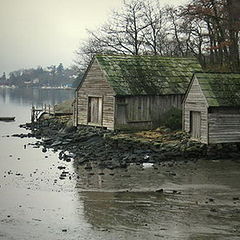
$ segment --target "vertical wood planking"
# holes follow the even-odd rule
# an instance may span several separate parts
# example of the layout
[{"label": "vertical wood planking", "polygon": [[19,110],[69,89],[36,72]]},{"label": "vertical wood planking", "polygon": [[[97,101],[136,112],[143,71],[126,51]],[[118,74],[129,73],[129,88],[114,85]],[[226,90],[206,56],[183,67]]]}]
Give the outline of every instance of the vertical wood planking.
[{"label": "vertical wood planking", "polygon": [[197,78],[194,78],[193,82],[184,102],[183,112],[184,122],[184,129],[186,132],[190,132],[191,128],[190,123],[190,117],[191,119],[190,113],[191,111],[200,112],[201,118],[200,117],[201,122],[201,126],[200,131],[201,138],[199,140],[204,143],[208,143],[208,105],[205,97],[203,94]]},{"label": "vertical wood planking", "polygon": [[[183,95],[163,95],[149,96],[143,95],[145,96],[132,96],[120,97],[125,99],[126,107],[126,122],[124,127],[125,129],[128,125],[130,129],[131,128],[136,127],[136,128],[140,127],[144,127],[143,123],[146,122],[146,126],[151,126],[151,127],[155,124],[159,123],[164,114],[165,113],[172,108],[176,108],[181,109],[182,105],[181,104],[183,97]],[[119,115],[116,119],[116,127],[123,124],[121,119],[124,117],[120,113],[116,113]],[[117,102],[121,100],[117,98]],[[149,121],[150,125],[147,123]]]},{"label": "vertical wood planking", "polygon": [[[88,114],[89,102],[89,97],[97,96],[102,98],[99,103],[101,105],[101,101],[103,101],[102,108],[97,106],[95,102],[93,108],[97,107],[98,116],[97,115],[98,120],[95,119],[98,124],[95,125],[106,127],[110,129],[114,129],[114,96],[115,94],[113,90],[110,86],[96,60],[95,60],[89,70],[82,85],[78,90],[78,99],[77,97],[78,102],[77,106],[78,110],[78,124],[84,124],[82,125],[88,124]],[[102,117],[100,116],[102,111]],[[98,119],[101,118],[101,121]]]}]

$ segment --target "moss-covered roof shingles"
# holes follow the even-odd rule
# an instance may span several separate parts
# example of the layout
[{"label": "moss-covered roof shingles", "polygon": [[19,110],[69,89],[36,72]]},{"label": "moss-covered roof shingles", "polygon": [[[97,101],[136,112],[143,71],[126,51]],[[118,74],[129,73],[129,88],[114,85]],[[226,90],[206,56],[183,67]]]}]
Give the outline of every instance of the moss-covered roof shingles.
[{"label": "moss-covered roof shingles", "polygon": [[121,56],[97,55],[96,57],[102,69],[106,72],[108,80],[117,95],[154,95],[177,94],[184,94],[186,90],[194,72],[201,70],[201,67],[195,58],[178,58],[155,56]]},{"label": "moss-covered roof shingles", "polygon": [[210,107],[225,107],[230,106],[234,107],[236,106],[240,106],[240,74],[238,73],[196,73],[195,75],[197,78],[204,94]]}]

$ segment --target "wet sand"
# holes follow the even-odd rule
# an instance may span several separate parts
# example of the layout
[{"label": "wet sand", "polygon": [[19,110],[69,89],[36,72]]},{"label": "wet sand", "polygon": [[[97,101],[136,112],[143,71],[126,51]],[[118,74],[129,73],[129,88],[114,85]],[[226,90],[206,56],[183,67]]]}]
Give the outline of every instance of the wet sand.
[{"label": "wet sand", "polygon": [[[1,157],[0,218],[0,239],[79,239],[240,239],[240,202],[239,197],[240,161],[225,160],[203,161],[185,163],[181,162],[173,166],[167,163],[155,166],[150,164],[142,165],[132,165],[126,169],[100,169],[93,165],[91,170],[87,170],[84,166],[78,167],[72,162],[63,162],[58,159],[58,154],[51,151],[44,153],[40,149],[27,144],[36,140],[9,138],[1,138],[1,148],[6,149]],[[66,178],[58,179],[64,170]]]},{"label": "wet sand", "polygon": [[191,162],[186,163],[181,162],[173,166],[171,162],[155,166],[147,165],[132,165],[126,169],[101,169],[93,165],[91,170],[75,165],[73,159],[69,163],[58,159],[58,152],[47,151],[43,153],[41,148],[35,148],[32,144],[37,140],[32,138],[23,138],[5,137],[17,133],[24,133],[25,129],[21,129],[17,126],[30,119],[30,103],[21,105],[19,100],[13,103],[6,97],[5,102],[0,99],[1,107],[6,106],[6,115],[10,114],[13,107],[17,117],[16,122],[10,123],[0,122],[0,240],[40,240],[44,239],[59,240],[74,240],[78,239],[101,240],[124,239],[128,240],[147,239],[151,240],[160,239],[192,239],[197,240],[204,239],[240,239],[240,160],[219,160]]}]

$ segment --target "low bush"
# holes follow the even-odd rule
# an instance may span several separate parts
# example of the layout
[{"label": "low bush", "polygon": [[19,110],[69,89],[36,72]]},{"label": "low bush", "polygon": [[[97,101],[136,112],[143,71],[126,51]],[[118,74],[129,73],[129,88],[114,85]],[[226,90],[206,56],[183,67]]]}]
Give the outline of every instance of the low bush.
[{"label": "low bush", "polygon": [[172,108],[166,112],[163,116],[161,121],[161,125],[165,126],[166,127],[171,129],[172,130],[178,130],[182,129],[182,110],[181,110],[177,108]]}]

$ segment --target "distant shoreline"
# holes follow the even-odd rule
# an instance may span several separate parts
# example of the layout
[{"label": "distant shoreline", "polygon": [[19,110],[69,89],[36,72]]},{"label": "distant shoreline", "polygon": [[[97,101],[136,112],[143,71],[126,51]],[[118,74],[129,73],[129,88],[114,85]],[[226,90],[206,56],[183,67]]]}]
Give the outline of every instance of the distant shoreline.
[{"label": "distant shoreline", "polygon": [[68,87],[50,87],[46,86],[40,87],[27,87],[25,86],[21,87],[13,85],[12,86],[4,85],[0,85],[0,88],[7,88],[11,89],[20,88],[24,88],[39,89],[52,89],[67,90],[73,90],[76,88]]}]

